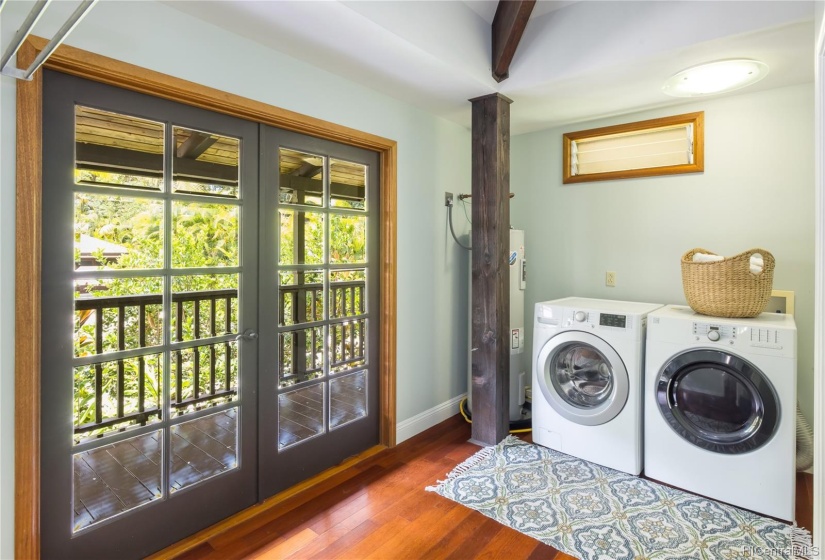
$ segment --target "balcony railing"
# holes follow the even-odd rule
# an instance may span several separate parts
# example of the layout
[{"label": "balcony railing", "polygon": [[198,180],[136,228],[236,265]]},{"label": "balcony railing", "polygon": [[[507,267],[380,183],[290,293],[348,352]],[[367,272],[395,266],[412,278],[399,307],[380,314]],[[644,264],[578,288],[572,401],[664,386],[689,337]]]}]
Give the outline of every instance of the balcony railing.
[{"label": "balcony railing", "polygon": [[[162,418],[162,402],[156,397],[147,396],[147,362],[160,359],[160,353],[108,361],[104,350],[106,333],[116,333],[116,351],[130,350],[126,332],[135,333],[132,323],[137,322],[137,348],[150,348],[158,343],[147,339],[149,328],[147,317],[162,305],[162,294],[147,295],[97,297],[76,299],[75,310],[94,322],[94,349],[100,361],[91,365],[94,377],[94,419],[81,424],[76,422],[74,429],[76,436],[93,437],[111,429],[137,424],[144,425],[155,417]],[[232,398],[236,393],[233,360],[237,359],[231,335],[236,332],[238,292],[235,288],[205,291],[174,293],[172,297],[173,344],[186,343],[171,350],[171,405],[173,413],[190,408],[203,408]],[[367,320],[355,317],[365,314],[365,281],[331,283],[329,301],[329,359],[330,371],[340,371],[364,359]],[[318,376],[323,369],[323,342],[317,328],[295,330],[307,336],[279,336],[280,372],[289,372],[281,378],[298,382]],[[320,321],[323,317],[323,284],[304,284],[281,286],[279,297],[279,320],[281,324],[296,325],[306,322]],[[109,364],[116,364],[115,406],[105,407],[104,369]],[[137,391],[127,395],[127,363],[137,360]],[[192,341],[204,340],[204,344],[192,346]],[[307,351],[307,347],[321,351]]]}]

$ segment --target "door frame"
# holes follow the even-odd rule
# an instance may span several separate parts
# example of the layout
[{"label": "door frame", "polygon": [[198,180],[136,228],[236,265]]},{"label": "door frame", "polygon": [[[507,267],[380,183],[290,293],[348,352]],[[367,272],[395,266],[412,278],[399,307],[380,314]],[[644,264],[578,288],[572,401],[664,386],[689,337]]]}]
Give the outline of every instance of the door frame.
[{"label": "door frame", "polygon": [[[60,72],[268,125],[378,152],[380,180],[380,249],[379,272],[380,283],[379,334],[379,447],[395,446],[396,432],[397,178],[397,142],[392,140],[232,94],[62,44],[46,61],[44,67]],[[41,335],[39,318],[41,313],[42,187],[42,122],[43,72],[36,72],[31,81],[18,81],[16,105],[16,252],[15,277],[15,557],[40,559],[40,431]],[[45,38],[30,36],[18,52],[18,67],[27,67],[48,43]]]}]

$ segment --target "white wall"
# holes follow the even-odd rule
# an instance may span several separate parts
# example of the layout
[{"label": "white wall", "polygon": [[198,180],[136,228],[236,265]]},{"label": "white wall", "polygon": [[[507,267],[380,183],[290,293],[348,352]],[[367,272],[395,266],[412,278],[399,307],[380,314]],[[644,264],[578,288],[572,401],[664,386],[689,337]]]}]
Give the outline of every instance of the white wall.
[{"label": "white wall", "polygon": [[[13,449],[14,403],[13,397],[14,383],[13,375],[14,363],[13,355],[14,343],[14,219],[15,215],[14,166],[14,113],[7,111],[6,107],[14,102],[15,88],[9,79],[4,77],[0,82],[0,559],[13,558],[13,498],[14,494],[13,477],[14,470]],[[5,29],[0,36],[0,44],[5,45],[8,34]]]},{"label": "white wall", "polygon": [[[511,146],[511,188],[516,194],[511,207],[514,226],[525,229],[530,278],[526,296],[528,311],[536,302],[572,295],[610,299],[685,304],[679,264],[683,252],[699,246],[729,256],[757,246],[769,250],[777,260],[773,288],[795,291],[798,334],[798,394],[806,418],[813,419],[814,223],[813,83],[761,92],[695,102],[681,106],[590,122],[514,137]],[[695,111],[705,111],[705,173],[649,178],[561,185],[562,133]],[[616,271],[617,287],[606,288],[603,281],[607,270]]]},{"label": "white wall", "polygon": [[[160,3],[144,2],[100,2],[70,37],[68,44],[124,61],[392,139],[398,141],[398,421],[403,421],[466,391],[466,270],[458,264],[465,257],[448,236],[442,192],[470,192],[470,133],[466,129],[336,76],[189,17]],[[0,207],[0,559],[13,557],[13,313],[15,109],[13,80],[2,77]],[[76,4],[56,2],[51,5],[35,33],[50,37]],[[4,7],[2,35],[6,44],[31,4],[11,2]]]}]

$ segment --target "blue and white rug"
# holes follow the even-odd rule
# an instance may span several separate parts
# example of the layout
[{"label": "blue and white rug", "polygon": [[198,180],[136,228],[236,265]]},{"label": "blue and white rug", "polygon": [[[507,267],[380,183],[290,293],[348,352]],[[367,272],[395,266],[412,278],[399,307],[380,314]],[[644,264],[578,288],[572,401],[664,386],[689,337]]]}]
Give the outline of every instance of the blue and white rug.
[{"label": "blue and white rug", "polygon": [[561,551],[584,560],[643,560],[664,559],[751,560],[763,558],[806,559],[811,556],[811,536],[808,531],[743,510],[601,466],[509,436],[498,445],[482,449],[452,471],[445,480],[427,489],[468,507]]}]

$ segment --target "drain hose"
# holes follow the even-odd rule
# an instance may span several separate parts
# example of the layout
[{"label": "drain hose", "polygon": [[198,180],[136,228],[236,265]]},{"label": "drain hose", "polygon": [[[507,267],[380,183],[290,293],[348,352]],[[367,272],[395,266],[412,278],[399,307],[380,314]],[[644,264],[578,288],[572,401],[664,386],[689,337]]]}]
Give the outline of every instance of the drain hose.
[{"label": "drain hose", "polygon": [[796,453],[796,463],[798,471],[804,471],[810,468],[813,464],[813,435],[812,430],[797,404]]}]

